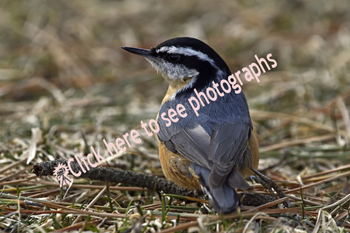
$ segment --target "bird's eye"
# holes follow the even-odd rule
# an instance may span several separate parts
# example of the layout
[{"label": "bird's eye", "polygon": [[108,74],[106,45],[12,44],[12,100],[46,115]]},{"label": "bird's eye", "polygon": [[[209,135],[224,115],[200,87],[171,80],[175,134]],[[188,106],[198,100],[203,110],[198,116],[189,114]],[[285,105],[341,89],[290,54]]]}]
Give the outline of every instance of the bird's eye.
[{"label": "bird's eye", "polygon": [[176,62],[180,59],[180,55],[178,54],[170,54],[168,57],[169,61],[172,62]]}]

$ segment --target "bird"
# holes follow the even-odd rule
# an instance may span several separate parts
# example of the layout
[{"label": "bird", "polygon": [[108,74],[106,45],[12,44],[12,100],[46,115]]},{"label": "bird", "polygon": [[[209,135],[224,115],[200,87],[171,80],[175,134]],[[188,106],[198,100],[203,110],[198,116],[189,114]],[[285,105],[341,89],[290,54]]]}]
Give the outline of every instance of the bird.
[{"label": "bird", "polygon": [[[160,129],[157,134],[159,147],[159,156],[163,172],[166,178],[181,186],[192,190],[203,191],[208,197],[209,203],[217,212],[225,214],[235,212],[241,203],[236,190],[248,190],[252,188],[246,180],[247,177],[259,179],[269,183],[269,179],[257,171],[259,160],[259,147],[258,136],[252,122],[246,98],[243,91],[237,93],[233,91],[229,93],[223,91],[223,86],[217,86],[217,99],[208,104],[207,99],[198,93],[203,93],[215,83],[225,82],[231,74],[229,67],[216,51],[207,44],[198,39],[189,37],[177,37],[165,41],[150,49],[145,49],[130,47],[122,47],[125,51],[144,57],[163,77],[169,84],[166,94],[162,101],[156,121]],[[200,109],[196,115],[192,110],[193,106],[190,102],[191,98],[197,98]]]}]

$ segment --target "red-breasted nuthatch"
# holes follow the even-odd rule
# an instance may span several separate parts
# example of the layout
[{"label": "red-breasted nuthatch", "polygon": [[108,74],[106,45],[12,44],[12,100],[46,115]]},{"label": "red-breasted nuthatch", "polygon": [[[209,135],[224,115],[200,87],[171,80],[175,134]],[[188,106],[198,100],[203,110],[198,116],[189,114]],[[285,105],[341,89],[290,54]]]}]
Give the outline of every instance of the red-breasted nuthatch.
[{"label": "red-breasted nuthatch", "polygon": [[[234,188],[244,190],[251,188],[244,178],[250,175],[258,166],[259,160],[258,139],[253,127],[246,99],[242,91],[234,91],[241,87],[236,83],[226,81],[231,73],[225,61],[208,45],[198,39],[183,37],[168,40],[149,50],[129,47],[121,47],[126,51],[143,56],[170,84],[162,103],[157,119],[160,129],[158,133],[159,145],[159,155],[163,171],[166,177],[179,185],[192,190],[203,190],[209,197],[210,203],[215,210],[221,213],[227,213],[235,211],[240,202]],[[218,97],[212,104],[209,99],[214,96],[206,91],[208,87],[215,91]],[[197,114],[192,111],[193,107],[199,108],[201,107]],[[190,102],[194,98],[198,99],[197,103]]]}]

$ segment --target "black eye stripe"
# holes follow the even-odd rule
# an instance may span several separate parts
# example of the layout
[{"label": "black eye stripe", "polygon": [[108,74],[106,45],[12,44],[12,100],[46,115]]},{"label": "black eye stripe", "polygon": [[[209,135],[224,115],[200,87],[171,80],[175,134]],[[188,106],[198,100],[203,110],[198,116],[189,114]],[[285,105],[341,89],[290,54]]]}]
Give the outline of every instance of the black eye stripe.
[{"label": "black eye stripe", "polygon": [[169,54],[168,56],[168,60],[171,62],[176,62],[180,60],[180,55],[178,54]]},{"label": "black eye stripe", "polygon": [[156,49],[153,47],[151,47],[150,52],[151,55],[156,56],[157,54]]}]

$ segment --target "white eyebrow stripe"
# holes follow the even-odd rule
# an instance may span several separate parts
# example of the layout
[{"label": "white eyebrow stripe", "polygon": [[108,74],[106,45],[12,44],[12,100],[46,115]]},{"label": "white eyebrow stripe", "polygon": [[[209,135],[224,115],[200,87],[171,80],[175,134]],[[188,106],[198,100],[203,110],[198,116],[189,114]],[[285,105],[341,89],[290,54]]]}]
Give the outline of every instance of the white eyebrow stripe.
[{"label": "white eyebrow stripe", "polygon": [[170,54],[175,54],[173,53],[180,54],[181,54],[189,56],[195,56],[201,60],[211,62],[209,63],[214,64],[214,61],[205,54],[201,52],[188,47],[177,47],[173,46],[169,47],[168,46],[164,46],[159,49],[156,50],[157,53],[162,52],[166,52]]}]

